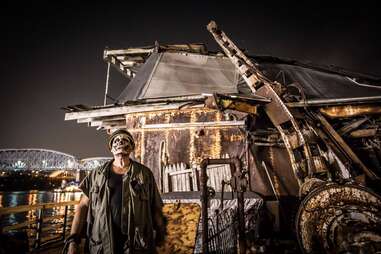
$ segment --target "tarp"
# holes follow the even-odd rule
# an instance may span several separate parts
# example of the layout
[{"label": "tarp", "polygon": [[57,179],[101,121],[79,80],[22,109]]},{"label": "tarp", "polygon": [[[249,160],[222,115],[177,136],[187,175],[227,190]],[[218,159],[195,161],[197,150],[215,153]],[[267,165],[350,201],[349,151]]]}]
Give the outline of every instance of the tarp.
[{"label": "tarp", "polygon": [[358,81],[354,78],[346,75],[335,73],[326,72],[309,68],[294,65],[282,64],[264,64],[263,69],[269,68],[276,69],[283,72],[287,80],[287,85],[293,83],[298,85],[303,88],[304,94],[307,100],[340,99],[372,97],[381,96],[381,83],[380,86],[372,84],[366,83],[363,81]]},{"label": "tarp", "polygon": [[[239,75],[235,67],[227,57],[200,54],[178,51],[180,52],[170,52],[152,53],[118,98],[119,103],[150,98],[164,98],[180,96],[198,95],[205,93],[233,94],[238,93],[251,94],[251,91]],[[372,79],[365,75],[348,72],[340,72],[293,61],[270,57],[252,57],[254,61],[258,60],[260,70],[271,80],[277,80],[286,86],[293,84],[301,88],[306,101],[352,99],[352,100],[368,98],[381,98],[381,79]]]},{"label": "tarp", "polygon": [[214,56],[186,53],[175,53],[165,52],[163,53],[153,53],[119,97],[118,100],[121,103],[131,100],[179,96],[218,92],[223,93],[238,93],[237,87],[239,76],[234,66],[228,58]]}]

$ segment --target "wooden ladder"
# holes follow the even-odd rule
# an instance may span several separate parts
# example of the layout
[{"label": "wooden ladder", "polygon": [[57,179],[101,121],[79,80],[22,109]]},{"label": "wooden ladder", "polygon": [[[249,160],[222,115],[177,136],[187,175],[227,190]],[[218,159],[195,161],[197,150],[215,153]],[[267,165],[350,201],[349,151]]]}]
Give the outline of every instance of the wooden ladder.
[{"label": "wooden ladder", "polygon": [[276,87],[279,83],[270,81],[259,69],[257,64],[252,62],[226,35],[223,31],[219,30],[215,22],[211,21],[207,27],[208,31],[212,34],[216,41],[235,66],[246,82],[253,93],[265,97],[270,98],[272,101],[264,106],[265,111],[272,122],[280,133],[290,158],[291,163],[294,174],[299,184],[302,184],[305,176],[310,175],[315,171],[315,168],[311,154],[311,150],[309,145],[306,141],[305,137],[298,123],[276,91]]}]

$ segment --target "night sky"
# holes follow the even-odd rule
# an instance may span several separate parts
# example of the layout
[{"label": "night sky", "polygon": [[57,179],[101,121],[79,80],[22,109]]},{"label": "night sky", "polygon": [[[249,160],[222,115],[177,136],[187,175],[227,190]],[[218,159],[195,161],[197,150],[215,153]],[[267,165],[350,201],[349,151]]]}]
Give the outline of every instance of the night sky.
[{"label": "night sky", "polygon": [[[141,1],[124,1],[124,4],[101,4],[87,3],[67,5],[48,5],[36,4],[32,0],[33,4],[3,4],[0,10],[1,30],[1,82],[0,103],[1,113],[0,136],[0,148],[43,148],[61,151],[80,157],[109,156],[106,146],[106,133],[72,121],[64,121],[64,112],[61,107],[74,104],[97,105],[103,104],[106,74],[106,64],[102,58],[104,48],[123,48],[153,45],[155,40],[162,44],[181,43],[205,43],[209,50],[218,51],[217,44],[206,29],[208,23],[212,18],[238,46],[246,49],[252,55],[270,55],[312,62],[317,64],[338,66],[354,71],[381,76],[381,26],[379,9],[363,1],[358,1],[354,4],[331,5],[308,0],[298,5],[295,0],[284,3],[265,4],[260,1],[256,4],[240,1],[220,1],[216,2],[196,1],[167,1],[173,5],[162,2],[154,4]],[[118,72],[112,70],[110,82],[111,95],[116,97],[127,83]]]}]

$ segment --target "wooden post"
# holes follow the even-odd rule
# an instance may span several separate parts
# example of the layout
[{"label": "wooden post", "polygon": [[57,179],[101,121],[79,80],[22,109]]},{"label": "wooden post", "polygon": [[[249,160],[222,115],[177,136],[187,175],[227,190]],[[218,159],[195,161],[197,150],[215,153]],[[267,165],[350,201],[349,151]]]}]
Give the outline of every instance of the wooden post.
[{"label": "wooden post", "polygon": [[110,67],[110,62],[108,62],[107,69],[106,85],[105,89],[104,100],[104,105],[108,104],[107,103],[107,99],[109,84]]},{"label": "wooden post", "polygon": [[67,221],[68,210],[68,206],[66,204],[64,214],[63,229],[62,236],[62,240],[65,240],[66,233]]},{"label": "wooden post", "polygon": [[44,212],[44,206],[38,210],[37,222],[36,235],[34,246],[34,248],[39,248],[41,244],[41,238],[42,228]]},{"label": "wooden post", "polygon": [[204,159],[201,163],[200,167],[201,175],[200,183],[201,195],[201,204],[202,204],[201,208],[202,208],[201,214],[202,224],[202,253],[207,254],[209,253],[208,244],[208,202],[207,181],[207,166],[209,163],[209,159]]}]

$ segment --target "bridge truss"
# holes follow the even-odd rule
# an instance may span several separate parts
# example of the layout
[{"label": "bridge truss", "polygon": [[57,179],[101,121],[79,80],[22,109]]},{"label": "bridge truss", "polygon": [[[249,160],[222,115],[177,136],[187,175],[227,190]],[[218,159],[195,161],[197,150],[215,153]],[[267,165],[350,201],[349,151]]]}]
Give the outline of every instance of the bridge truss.
[{"label": "bridge truss", "polygon": [[65,153],[53,150],[44,149],[26,148],[28,149],[0,149],[0,169],[5,170],[91,170],[101,165],[108,160],[112,159],[108,157],[95,157],[91,158],[79,159],[72,155]]}]

